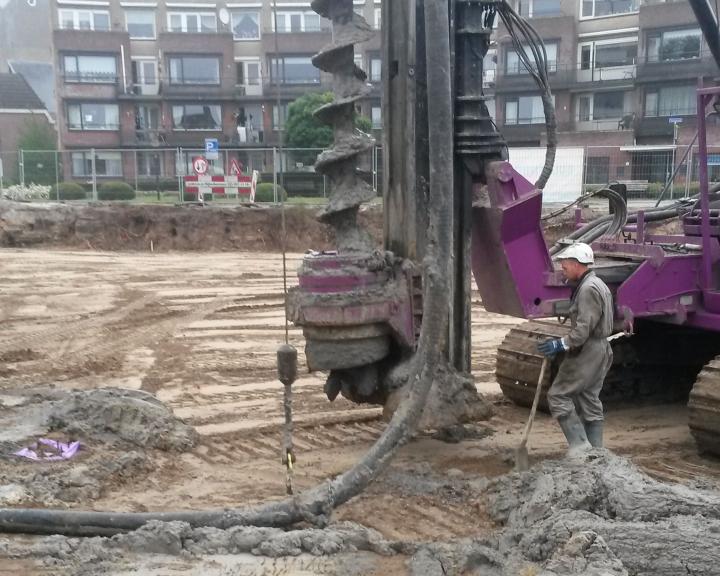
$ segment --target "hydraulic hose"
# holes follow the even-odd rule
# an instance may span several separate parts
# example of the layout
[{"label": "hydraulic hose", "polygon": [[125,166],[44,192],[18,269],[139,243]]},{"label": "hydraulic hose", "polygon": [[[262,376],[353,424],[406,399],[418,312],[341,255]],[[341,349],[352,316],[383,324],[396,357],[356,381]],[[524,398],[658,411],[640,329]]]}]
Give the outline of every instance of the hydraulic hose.
[{"label": "hydraulic hose", "polygon": [[[428,106],[430,153],[429,211],[428,246],[424,266],[425,293],[423,311],[423,319],[417,352],[409,362],[409,395],[400,405],[381,437],[358,463],[343,474],[293,498],[251,507],[223,510],[152,513],[87,512],[60,510],[18,509],[0,509],[0,531],[84,536],[109,535],[136,529],[151,521],[184,521],[195,527],[215,527],[223,529],[238,525],[287,527],[302,521],[324,521],[331,510],[361,492],[389,463],[397,450],[410,436],[417,427],[432,384],[445,364],[444,353],[448,328],[447,267],[452,255],[451,221],[452,215],[450,201],[453,189],[453,156],[450,39],[448,4],[446,0],[425,0],[426,37],[435,39],[427,44],[427,60]],[[328,5],[327,0],[315,0],[312,7],[319,12]]]}]

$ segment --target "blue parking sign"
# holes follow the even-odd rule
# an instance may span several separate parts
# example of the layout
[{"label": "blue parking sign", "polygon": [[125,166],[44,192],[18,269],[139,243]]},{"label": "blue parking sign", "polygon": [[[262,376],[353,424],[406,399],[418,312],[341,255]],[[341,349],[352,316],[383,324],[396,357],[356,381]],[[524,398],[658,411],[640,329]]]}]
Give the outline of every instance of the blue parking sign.
[{"label": "blue parking sign", "polygon": [[210,160],[214,160],[218,159],[219,148],[219,144],[218,139],[214,138],[205,138],[205,155],[206,159]]}]

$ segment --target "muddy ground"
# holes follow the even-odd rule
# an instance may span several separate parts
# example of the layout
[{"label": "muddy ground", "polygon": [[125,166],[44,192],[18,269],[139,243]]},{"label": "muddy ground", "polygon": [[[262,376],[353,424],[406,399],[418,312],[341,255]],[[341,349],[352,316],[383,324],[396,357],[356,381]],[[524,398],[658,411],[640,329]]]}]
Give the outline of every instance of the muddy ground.
[{"label": "muddy ground", "polygon": [[[167,511],[232,507],[284,497],[285,475],[279,460],[282,417],[282,388],[275,378],[275,352],[284,335],[281,256],[276,252],[106,252],[87,248],[81,251],[5,248],[0,253],[0,505],[126,511]],[[494,354],[505,333],[520,320],[484,312],[477,294],[473,300],[472,372],[477,388],[491,400],[496,414],[488,421],[470,425],[462,442],[449,442],[424,432],[403,448],[388,470],[366,492],[338,510],[333,520],[347,523],[331,556],[316,555],[329,536],[310,533],[289,543],[279,534],[264,533],[260,542],[227,544],[227,534],[196,533],[183,526],[158,529],[136,538],[97,544],[52,537],[0,536],[0,574],[377,574],[507,573],[490,569],[508,560],[502,547],[510,529],[521,530],[493,494],[537,493],[539,479],[511,474],[514,453],[528,412],[504,401],[494,379]],[[686,425],[686,409],[681,405],[611,407],[607,416],[606,444],[652,478],[702,491],[709,510],[719,511],[720,461],[699,456]],[[341,398],[330,404],[322,394],[322,377],[303,372],[294,387],[296,467],[295,487],[302,491],[349,468],[379,436],[385,426],[378,408],[353,405]],[[557,482],[558,472],[549,461],[563,457],[565,444],[556,423],[540,413],[529,444],[532,463],[549,466],[546,476]],[[11,455],[40,436],[83,442],[81,451],[69,461],[40,464]],[[671,563],[666,572],[639,567],[626,557],[633,571],[614,571],[601,539],[592,536],[584,549],[600,550],[602,572],[553,571],[547,574],[674,574],[712,574],[700,568],[686,572]],[[514,573],[530,576],[548,567],[549,544],[531,543]],[[454,573],[448,567],[464,542],[473,549],[462,558],[486,559]],[[625,555],[634,547],[620,538],[621,529],[607,525],[605,537]],[[302,350],[301,331],[289,327],[290,342]],[[290,285],[300,255],[289,256]],[[685,534],[670,522],[655,529]],[[600,460],[598,475],[617,464]],[[582,518],[571,518],[564,525],[583,526]],[[718,534],[718,526],[691,525]],[[429,542],[445,548],[416,548]],[[583,480],[570,477],[570,487]],[[682,514],[700,514],[692,507]]]}]

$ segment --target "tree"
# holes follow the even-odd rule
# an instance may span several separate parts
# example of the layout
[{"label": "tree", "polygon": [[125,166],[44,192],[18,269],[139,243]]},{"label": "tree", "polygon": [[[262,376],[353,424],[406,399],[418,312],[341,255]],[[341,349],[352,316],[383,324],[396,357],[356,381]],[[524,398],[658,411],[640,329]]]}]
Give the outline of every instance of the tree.
[{"label": "tree", "polygon": [[[333,101],[333,95],[330,91],[325,93],[309,93],[297,99],[289,105],[286,126],[286,144],[291,147],[302,148],[327,148],[331,146],[333,139],[332,127],[323,123],[314,116],[314,112],[320,107]],[[365,132],[371,132],[371,121],[364,116],[356,115],[355,120],[355,126]]]},{"label": "tree", "polygon": [[19,149],[23,150],[23,157],[25,182],[38,184],[49,185],[55,184],[60,171],[57,153],[57,137],[54,129],[48,123],[35,119],[25,121],[20,133],[17,145]]}]

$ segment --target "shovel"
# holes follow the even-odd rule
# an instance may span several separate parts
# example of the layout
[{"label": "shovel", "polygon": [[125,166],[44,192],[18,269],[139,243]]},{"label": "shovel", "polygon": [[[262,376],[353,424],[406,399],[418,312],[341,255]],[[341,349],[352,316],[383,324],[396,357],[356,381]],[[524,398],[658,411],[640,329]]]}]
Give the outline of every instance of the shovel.
[{"label": "shovel", "polygon": [[543,361],[530,414],[529,418],[527,422],[521,442],[515,452],[515,471],[525,471],[529,469],[529,460],[527,448],[527,442],[534,419],[542,388],[542,385],[547,367],[550,360],[546,357]]}]

